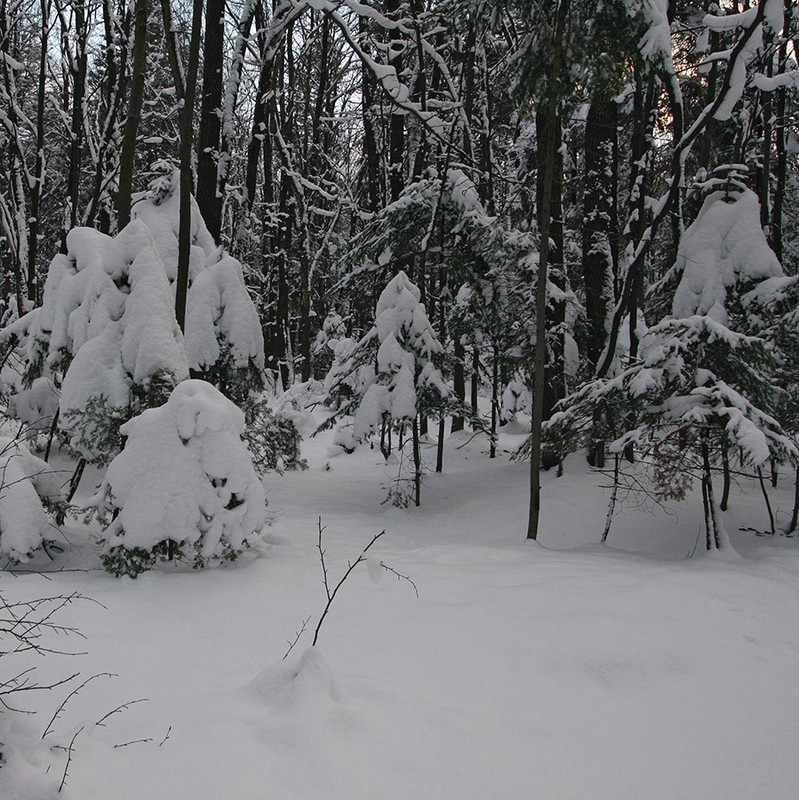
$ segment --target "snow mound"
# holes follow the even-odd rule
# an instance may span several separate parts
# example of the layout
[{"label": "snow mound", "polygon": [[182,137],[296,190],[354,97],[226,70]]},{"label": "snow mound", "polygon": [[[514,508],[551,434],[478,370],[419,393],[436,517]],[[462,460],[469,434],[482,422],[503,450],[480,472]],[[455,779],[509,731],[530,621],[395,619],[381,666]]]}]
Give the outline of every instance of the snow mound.
[{"label": "snow mound", "polygon": [[268,667],[247,684],[242,690],[252,701],[269,709],[272,713],[285,714],[306,711],[316,714],[319,710],[339,703],[342,698],[341,692],[328,663],[318,647],[311,646],[298,655],[291,654],[284,660]]}]

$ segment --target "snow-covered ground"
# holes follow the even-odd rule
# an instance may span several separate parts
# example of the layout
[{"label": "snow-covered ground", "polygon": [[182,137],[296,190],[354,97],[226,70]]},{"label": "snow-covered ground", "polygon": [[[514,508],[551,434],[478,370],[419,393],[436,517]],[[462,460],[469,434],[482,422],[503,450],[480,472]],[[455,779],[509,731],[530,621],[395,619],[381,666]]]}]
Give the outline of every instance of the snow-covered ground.
[{"label": "snow-covered ground", "polygon": [[[134,580],[113,578],[98,570],[0,576],[0,588],[7,600],[77,592],[95,601],[77,601],[59,613],[58,622],[77,626],[86,639],[59,638],[54,644],[86,655],[39,657],[35,677],[40,683],[80,671],[81,679],[48,692],[32,692],[26,702],[38,715],[0,713],[0,734],[5,762],[0,770],[2,800],[306,800],[522,800],[792,799],[799,795],[799,763],[789,747],[799,734],[799,624],[799,552],[795,539],[756,537],[737,528],[763,528],[767,517],[757,488],[744,486],[724,519],[740,556],[702,556],[699,503],[671,505],[671,513],[626,505],[616,517],[607,546],[599,546],[608,494],[578,456],[568,460],[564,477],[546,474],[541,544],[525,543],[528,467],[506,457],[520,437],[506,436],[500,458],[488,460],[481,440],[450,440],[443,474],[426,477],[419,510],[380,505],[394,472],[369,448],[327,460],[330,433],[305,443],[310,470],[264,480],[274,521],[259,552],[234,565],[202,571],[155,570]],[[334,584],[375,533],[387,531],[370,552],[418,586],[361,564],[343,585],[312,649],[310,639],[326,600],[316,543],[321,516],[330,581]],[[97,556],[87,530],[73,523],[68,550],[49,569],[97,567]],[[73,685],[102,672],[68,702],[43,739],[49,720]],[[773,498],[784,522],[791,495],[787,483]],[[21,654],[0,660],[3,671],[29,664]],[[296,632],[309,617],[306,631],[285,661],[281,660]],[[102,722],[94,724],[114,708],[144,698]],[[74,735],[65,788],[57,795]]]}]

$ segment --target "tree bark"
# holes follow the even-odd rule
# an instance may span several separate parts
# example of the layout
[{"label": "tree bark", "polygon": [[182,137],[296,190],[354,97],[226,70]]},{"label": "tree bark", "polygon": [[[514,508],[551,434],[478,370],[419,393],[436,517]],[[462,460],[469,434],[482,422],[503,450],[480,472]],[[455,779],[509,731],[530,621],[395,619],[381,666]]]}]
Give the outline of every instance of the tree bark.
[{"label": "tree bark", "polygon": [[193,0],[192,28],[189,49],[189,55],[185,81],[185,90],[180,120],[180,216],[178,244],[178,266],[176,286],[176,318],[181,329],[185,333],[185,319],[188,288],[191,241],[191,204],[193,184],[192,159],[193,129],[193,112],[196,93],[196,77],[198,69],[200,42],[200,33],[203,5],[203,0]]},{"label": "tree bark", "polygon": [[147,0],[135,0],[134,25],[134,51],[131,90],[128,112],[125,123],[120,158],[119,183],[117,198],[117,225],[120,230],[126,226],[130,220],[133,176],[135,168],[136,147],[144,97],[147,53],[147,29],[148,7]]},{"label": "tree bark", "polygon": [[557,7],[552,46],[552,65],[547,88],[547,151],[544,163],[544,172],[541,190],[541,207],[544,215],[539,219],[540,249],[535,297],[536,325],[533,406],[531,426],[530,497],[528,517],[527,539],[537,540],[539,531],[540,505],[541,436],[543,419],[543,401],[547,352],[546,327],[547,276],[549,256],[552,201],[555,178],[554,173],[557,146],[556,135],[558,111],[561,97],[561,76],[565,31],[570,9],[570,0],[560,0]]},{"label": "tree bark", "polygon": [[203,71],[197,159],[197,184],[196,197],[200,212],[210,233],[216,242],[220,240],[221,226],[222,198],[218,191],[217,164],[220,144],[223,79],[222,73],[223,57],[223,40],[225,5],[224,0],[206,0],[203,52]]},{"label": "tree bark", "polygon": [[[68,177],[67,182],[67,193],[69,206],[68,229],[74,228],[77,224],[80,195],[80,184],[84,130],[83,118],[85,89],[88,64],[87,44],[88,28],[85,0],[74,0],[72,5],[74,13],[74,29],[76,37],[76,49],[70,70],[72,84],[70,137]],[[66,230],[61,250],[66,250]]]}]

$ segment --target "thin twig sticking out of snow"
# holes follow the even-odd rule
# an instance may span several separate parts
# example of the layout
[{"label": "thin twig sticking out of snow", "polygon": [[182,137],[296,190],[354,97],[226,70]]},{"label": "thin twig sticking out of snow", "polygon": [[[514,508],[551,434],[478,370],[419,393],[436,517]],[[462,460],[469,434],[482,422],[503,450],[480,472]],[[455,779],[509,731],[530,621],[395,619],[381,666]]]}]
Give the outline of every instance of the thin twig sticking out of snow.
[{"label": "thin twig sticking out of snow", "polygon": [[67,749],[67,759],[61,781],[57,792],[60,793],[65,786],[69,768],[72,758],[74,742],[78,736],[84,729],[84,727],[82,727],[77,730],[73,736]]},{"label": "thin twig sticking out of snow", "polygon": [[104,677],[114,678],[119,676],[116,674],[104,672],[92,675],[84,681],[71,692],[66,697],[56,710],[45,728],[41,738],[44,739],[48,734],[52,732],[54,724],[57,720],[69,701],[75,696],[87,685],[97,678]]},{"label": "thin twig sticking out of snow", "polygon": [[[325,529],[319,516],[318,521],[318,532],[317,549],[319,553],[323,576],[323,581],[327,598],[326,604],[315,629],[312,646],[316,645],[321,627],[340,588],[358,565],[366,562],[366,554],[379,539],[386,534],[386,529],[373,536],[354,562],[348,562],[348,567],[344,574],[335,586],[331,589],[325,557],[326,552],[323,546],[323,533]],[[400,580],[404,580],[410,583],[418,598],[419,594],[416,584],[408,577],[401,574],[381,561],[380,566],[387,571],[393,574]],[[302,634],[302,629],[297,637]],[[296,644],[296,639],[292,646]]]}]

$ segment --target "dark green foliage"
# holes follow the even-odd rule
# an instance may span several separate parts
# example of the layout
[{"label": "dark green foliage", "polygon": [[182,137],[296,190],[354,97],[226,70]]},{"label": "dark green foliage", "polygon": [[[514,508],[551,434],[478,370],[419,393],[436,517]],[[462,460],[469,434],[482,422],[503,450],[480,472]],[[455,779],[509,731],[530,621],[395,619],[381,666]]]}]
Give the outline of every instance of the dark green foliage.
[{"label": "dark green foliage", "polygon": [[101,555],[101,562],[105,570],[116,577],[127,576],[134,579],[140,574],[149,570],[155,565],[159,555],[163,558],[167,558],[170,542],[164,540],[150,551],[143,548],[127,548],[121,545],[110,549],[110,551]]},{"label": "dark green foliage", "polygon": [[245,366],[237,365],[232,352],[230,343],[222,337],[220,344],[220,355],[215,363],[197,372],[193,377],[198,377],[217,387],[224,395],[241,408],[246,408],[254,394],[261,391],[264,387],[263,372],[250,358]]},{"label": "dark green foliage", "polygon": [[287,470],[307,470],[307,462],[301,456],[301,447],[302,437],[293,422],[284,414],[273,412],[265,399],[248,402],[244,407],[245,415],[245,429],[243,438],[250,452],[254,466],[259,475],[274,471],[280,474]]},{"label": "dark green foliage", "polygon": [[[201,542],[196,543],[196,552],[193,558],[183,550],[179,544],[169,538],[160,542],[149,551],[140,547],[128,548],[123,545],[116,546],[101,554],[101,562],[105,570],[117,578],[125,576],[135,579],[141,574],[152,569],[158,562],[173,562],[190,564],[193,569],[204,569],[207,563],[200,554]],[[241,553],[224,541],[221,561],[234,562]]]},{"label": "dark green foliage", "polygon": [[96,466],[107,466],[122,449],[124,445],[124,438],[120,432],[120,427],[146,409],[156,407],[165,403],[175,385],[174,377],[167,372],[163,371],[156,374],[144,385],[132,385],[131,390],[131,403],[127,406],[110,406],[106,396],[92,397],[84,409],[73,409],[64,414],[63,427],[70,432],[72,447],[85,456],[87,462]]}]

